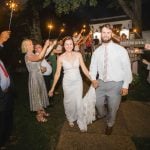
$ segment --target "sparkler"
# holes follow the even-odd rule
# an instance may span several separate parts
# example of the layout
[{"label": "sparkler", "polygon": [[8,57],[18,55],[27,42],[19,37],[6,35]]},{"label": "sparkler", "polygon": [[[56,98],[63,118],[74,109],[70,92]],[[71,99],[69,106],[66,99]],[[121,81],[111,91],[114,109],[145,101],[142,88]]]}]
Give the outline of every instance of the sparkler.
[{"label": "sparkler", "polygon": [[58,36],[58,40],[59,38],[64,31],[64,28],[62,28],[61,27],[60,32]]},{"label": "sparkler", "polygon": [[52,31],[53,25],[51,24],[48,25],[49,31],[48,39],[50,39],[51,29]]},{"label": "sparkler", "polygon": [[9,7],[10,11],[11,10],[10,14],[9,25],[9,31],[10,29],[13,15],[13,13],[16,9],[17,5],[14,1],[14,0],[11,1],[11,0],[5,4]]}]

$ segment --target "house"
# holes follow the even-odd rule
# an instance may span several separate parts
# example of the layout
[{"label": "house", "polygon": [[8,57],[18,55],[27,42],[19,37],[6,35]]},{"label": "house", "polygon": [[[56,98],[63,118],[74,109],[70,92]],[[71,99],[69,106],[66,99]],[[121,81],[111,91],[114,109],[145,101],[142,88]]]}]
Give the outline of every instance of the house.
[{"label": "house", "polygon": [[93,38],[95,38],[95,36],[99,36],[98,37],[100,41],[100,34],[97,33],[100,33],[100,29],[102,25],[107,24],[107,23],[113,26],[114,32],[119,35],[123,34],[124,32],[127,36],[128,39],[129,37],[129,30],[132,29],[132,20],[128,17],[125,15],[120,15],[122,16],[118,16],[103,18],[91,19],[90,22],[89,27],[90,25],[90,28],[93,32]]}]

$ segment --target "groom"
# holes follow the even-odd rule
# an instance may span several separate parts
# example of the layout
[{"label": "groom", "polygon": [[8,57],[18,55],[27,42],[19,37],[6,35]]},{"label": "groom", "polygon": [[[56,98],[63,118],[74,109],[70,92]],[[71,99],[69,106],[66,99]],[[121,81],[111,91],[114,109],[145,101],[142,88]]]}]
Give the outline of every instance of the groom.
[{"label": "groom", "polygon": [[[100,118],[106,117],[107,119],[107,126],[105,132],[106,135],[110,135],[112,132],[113,126],[115,122],[116,116],[117,111],[119,107],[121,99],[121,96],[124,96],[128,94],[128,87],[132,80],[131,66],[128,54],[126,50],[121,46],[117,44],[112,41],[112,29],[110,25],[109,24],[105,24],[101,29],[101,35],[102,45],[97,48],[94,52],[92,56],[90,67],[90,71],[92,79],[92,84],[95,89],[96,87],[96,107],[99,119]],[[98,74],[98,80],[95,79]],[[107,108],[106,110],[105,104],[107,104]]]}]

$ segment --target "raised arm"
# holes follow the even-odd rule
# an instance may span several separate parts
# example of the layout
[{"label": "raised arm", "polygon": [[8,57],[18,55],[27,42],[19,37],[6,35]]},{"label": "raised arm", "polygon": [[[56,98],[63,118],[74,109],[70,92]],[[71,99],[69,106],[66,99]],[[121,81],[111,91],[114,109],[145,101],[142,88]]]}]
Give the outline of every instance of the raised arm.
[{"label": "raised arm", "polygon": [[80,32],[80,34],[79,32],[77,39],[78,37],[78,41],[82,35],[82,34],[84,30],[82,28]]},{"label": "raised arm", "polygon": [[53,96],[53,93],[56,85],[59,79],[62,67],[61,57],[58,57],[57,62],[57,67],[56,72],[54,76],[54,80],[51,88],[48,94],[49,96]]},{"label": "raised arm", "polygon": [[45,57],[48,56],[51,51],[56,44],[57,42],[57,40],[55,40],[47,49],[45,56]]},{"label": "raised arm", "polygon": [[40,61],[42,58],[43,60],[43,58],[45,55],[47,48],[49,45],[49,41],[48,39],[45,43],[43,48],[40,54],[39,55],[31,54],[27,56],[27,59],[30,61]]}]

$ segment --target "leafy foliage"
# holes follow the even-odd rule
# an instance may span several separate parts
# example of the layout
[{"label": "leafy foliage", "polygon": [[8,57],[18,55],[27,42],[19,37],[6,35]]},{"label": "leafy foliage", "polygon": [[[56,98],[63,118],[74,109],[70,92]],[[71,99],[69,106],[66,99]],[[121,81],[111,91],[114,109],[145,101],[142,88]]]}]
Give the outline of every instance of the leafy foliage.
[{"label": "leafy foliage", "polygon": [[71,11],[75,11],[76,10],[81,6],[86,4],[87,3],[91,6],[96,6],[97,2],[97,0],[64,0],[66,1],[62,0],[45,0],[44,3],[44,7],[46,7],[50,4],[52,3],[55,4],[56,12],[58,14],[67,14]]},{"label": "leafy foliage", "polygon": [[135,74],[133,74],[133,79],[131,85],[131,86],[135,87],[136,85],[137,87],[140,82],[140,76]]}]

